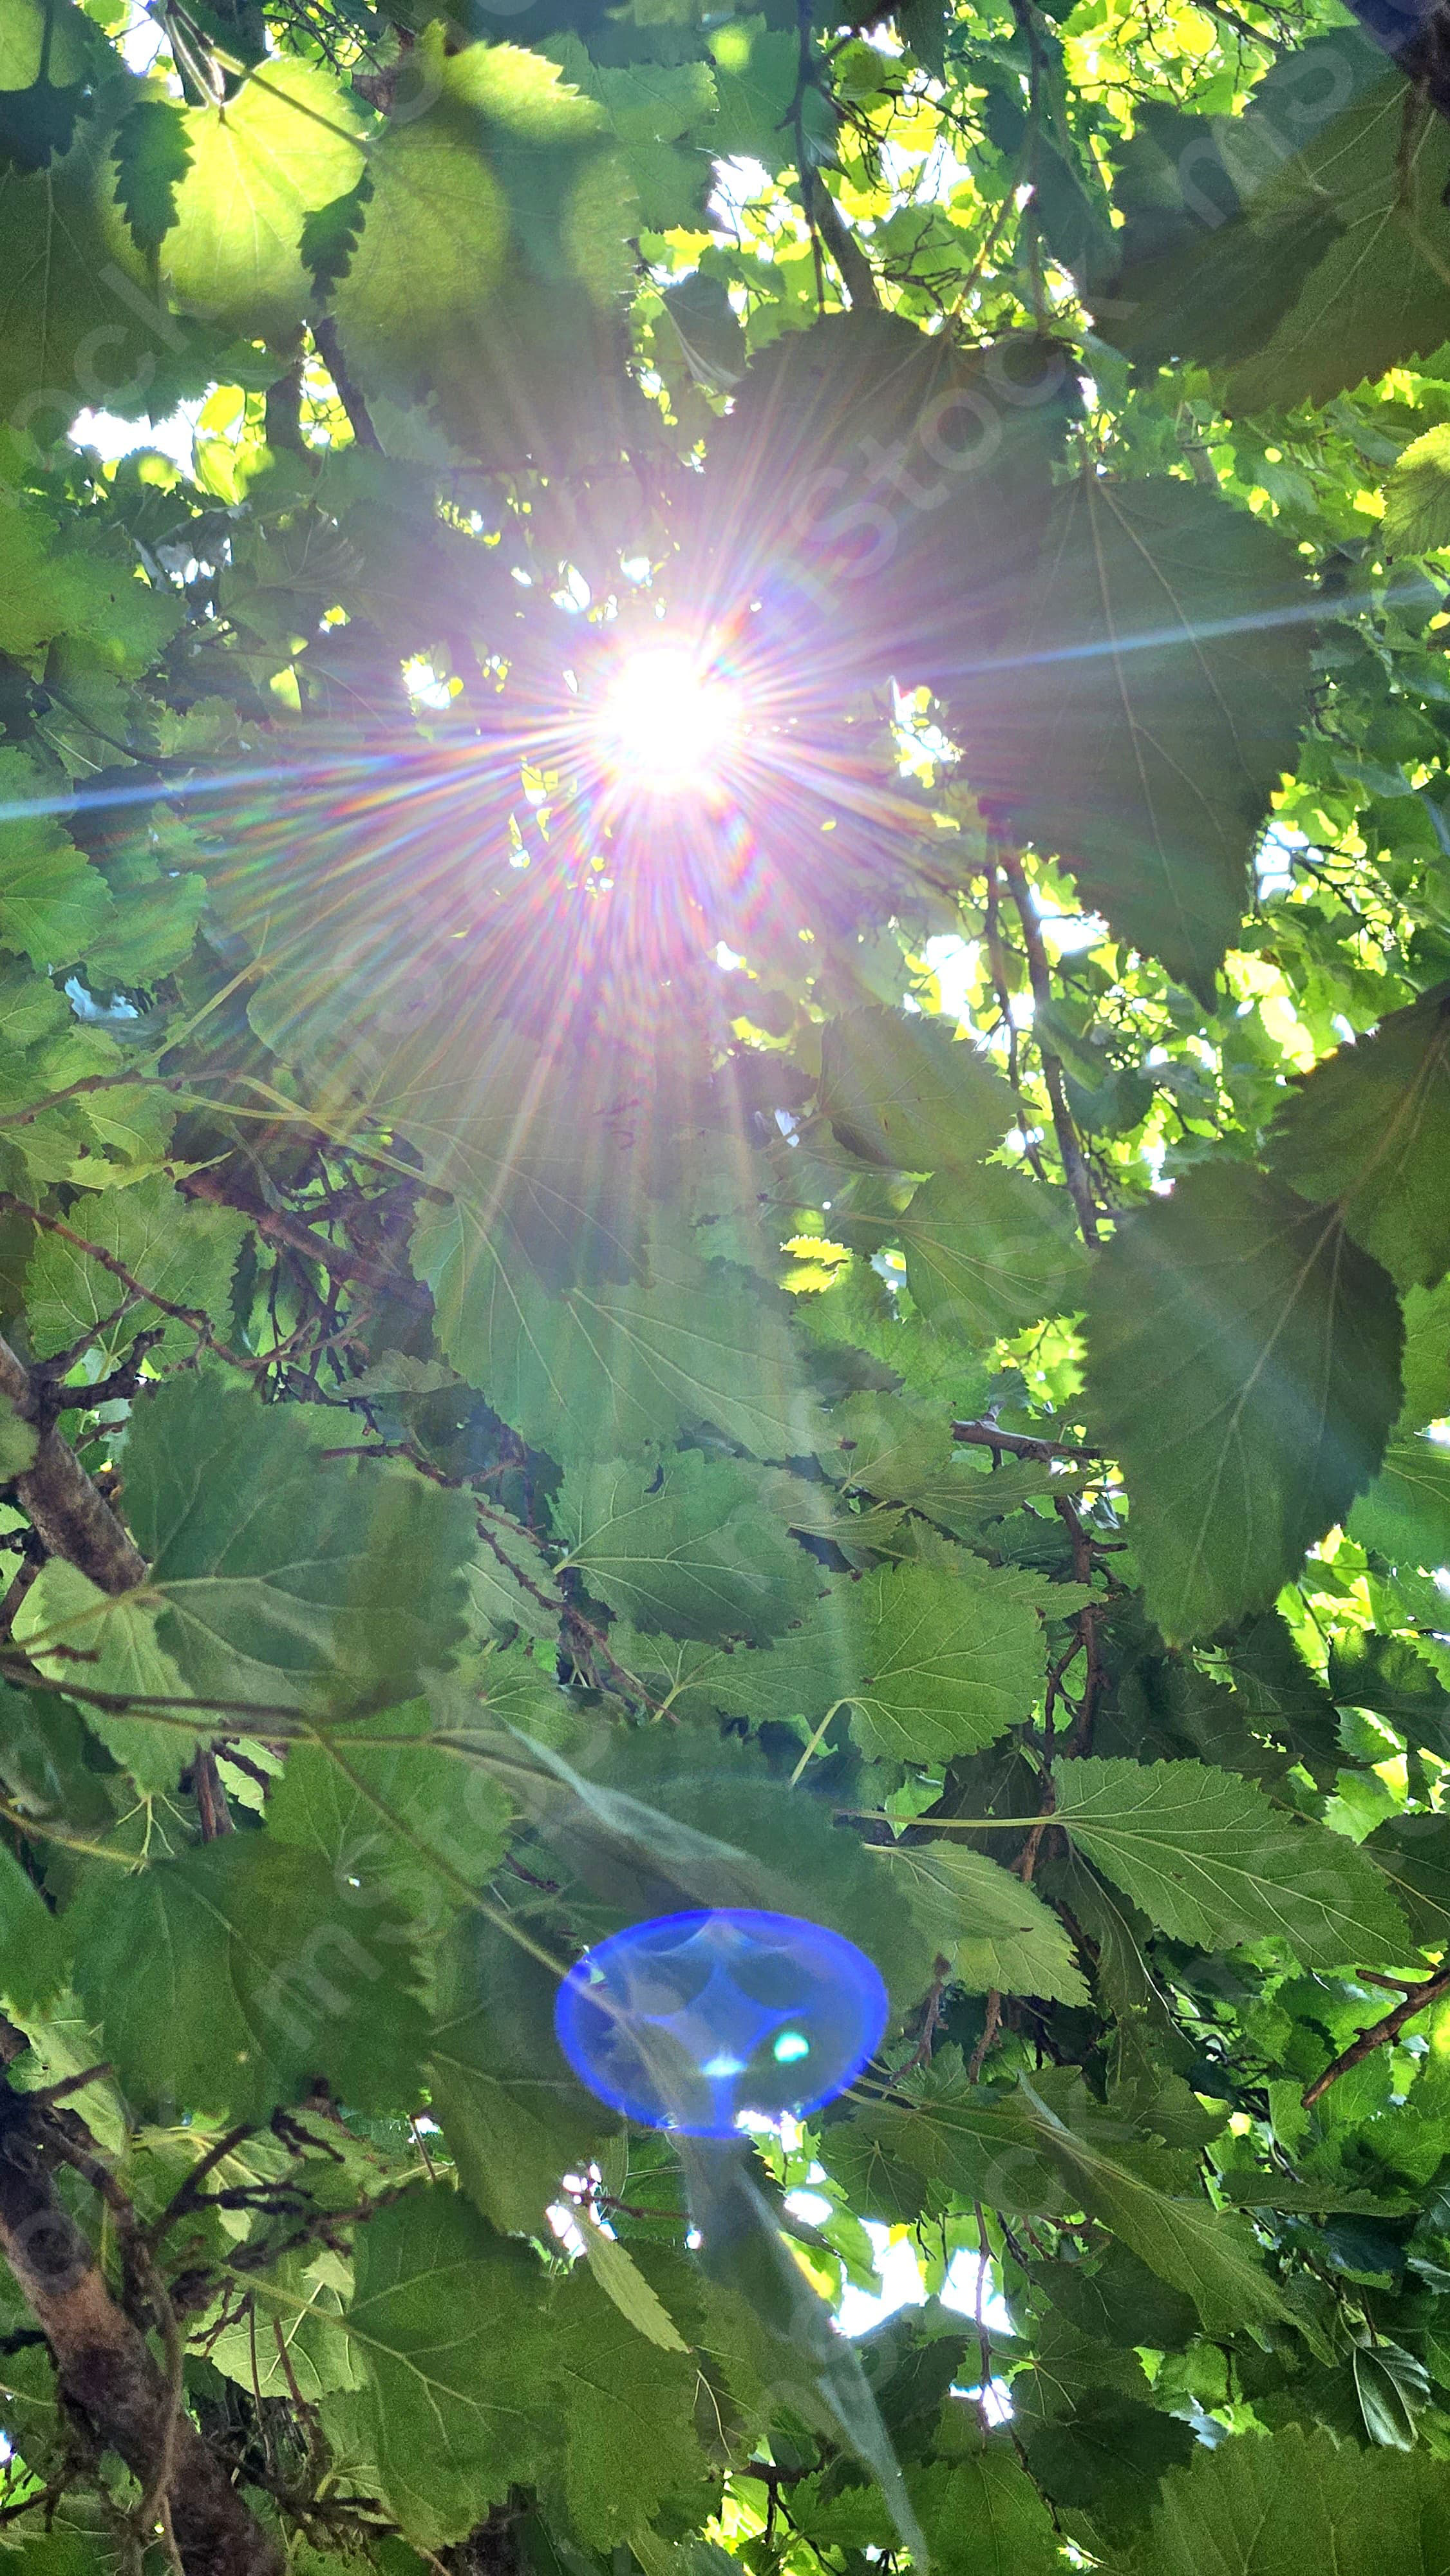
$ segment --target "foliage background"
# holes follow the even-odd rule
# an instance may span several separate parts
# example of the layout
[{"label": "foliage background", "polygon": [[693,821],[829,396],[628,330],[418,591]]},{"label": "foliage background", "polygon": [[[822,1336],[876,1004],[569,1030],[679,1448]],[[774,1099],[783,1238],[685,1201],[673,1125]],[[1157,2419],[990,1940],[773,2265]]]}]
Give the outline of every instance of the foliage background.
[{"label": "foliage background", "polygon": [[[799,7],[401,0],[4,0],[0,16],[0,1474],[0,2083],[4,2539],[37,2567],[610,2576],[853,2576],[913,2535],[944,2568],[1257,2576],[1450,2569],[1450,1872],[1441,1807],[1450,1747],[1450,605],[1450,159],[1434,28],[1393,20],[1393,60],[1338,8],[915,0],[871,24]],[[895,2018],[869,2074],[809,2130],[759,2142],[759,2199],[697,2235],[674,2150],[578,2090],[548,2037],[554,1980],[584,1942],[652,1910],[743,1899],[835,1923],[878,1959]],[[712,783],[667,801],[602,757],[611,682],[630,654],[673,638],[739,690],[745,727]],[[814,2300],[872,2288],[887,2242],[923,2295],[859,2344],[870,2406]]]}]

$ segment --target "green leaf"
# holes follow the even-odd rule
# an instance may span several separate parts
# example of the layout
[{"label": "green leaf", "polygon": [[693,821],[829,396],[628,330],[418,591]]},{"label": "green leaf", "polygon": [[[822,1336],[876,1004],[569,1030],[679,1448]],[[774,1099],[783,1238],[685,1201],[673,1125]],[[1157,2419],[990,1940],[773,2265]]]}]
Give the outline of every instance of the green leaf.
[{"label": "green leaf", "polygon": [[116,198],[126,218],[136,249],[146,257],[156,253],[178,218],[178,192],[192,164],[194,147],[185,111],[166,98],[140,97],[123,115],[112,136],[111,151],[116,173]]},{"label": "green leaf", "polygon": [[1244,1623],[1220,1650],[1231,1677],[1236,1708],[1258,1736],[1267,1736],[1320,1781],[1337,1769],[1341,1750],[1333,1701],[1320,1678],[1305,1661],[1285,1620],[1276,1612],[1264,1612]]},{"label": "green leaf", "polygon": [[85,815],[80,828],[95,831],[98,859],[116,905],[113,922],[88,945],[87,966],[94,990],[103,990],[108,979],[118,987],[152,987],[189,957],[209,894],[204,876],[187,862],[200,855],[195,838],[165,805],[126,809],[112,821]]},{"label": "green leaf", "polygon": [[1073,1309],[1083,1302],[1089,1269],[1066,1195],[991,1164],[969,1173],[941,1173],[918,1188],[899,1227],[908,1287],[922,1315],[935,1331],[978,1348],[1044,1317]]},{"label": "green leaf", "polygon": [[183,144],[188,165],[175,190],[175,221],[161,242],[163,276],[178,302],[242,335],[284,335],[300,321],[308,308],[311,282],[300,251],[306,217],[351,191],[362,173],[364,119],[352,92],[318,66],[282,56],[258,66],[222,105],[186,108]]},{"label": "green leaf", "polygon": [[817,1112],[828,1120],[838,1140],[850,1153],[897,1170],[931,1172],[943,1165],[958,1169],[992,1150],[1017,1117],[1018,1107],[1010,1087],[978,1050],[938,1019],[870,1006],[828,1020],[822,1034]]},{"label": "green leaf", "polygon": [[1418,1743],[1440,1743],[1450,1711],[1450,1697],[1439,1678],[1410,1641],[1352,1629],[1332,1643],[1329,1658],[1329,1680],[1335,1699],[1343,1705],[1366,1708],[1385,1716],[1401,1728],[1418,1730],[1411,1739]]},{"label": "green leaf", "polygon": [[526,454],[595,453],[621,435],[626,395],[615,362],[614,299],[627,281],[632,189],[602,106],[571,88],[553,63],[515,46],[475,44],[447,53],[437,25],[412,49],[408,76],[428,100],[427,113],[392,118],[370,161],[373,190],[356,250],[336,296],[344,345],[363,382],[401,400],[430,400],[451,436],[472,452],[509,466]]},{"label": "green leaf", "polygon": [[1299,564],[1283,538],[1204,488],[1172,480],[1122,484],[1091,474],[1058,495],[1043,541],[1041,571],[1026,592],[999,666],[988,662],[950,688],[954,725],[973,792],[1007,806],[1017,831],[1071,866],[1084,896],[1123,940],[1159,959],[1174,977],[1205,997],[1249,901],[1249,860],[1272,793],[1294,761],[1310,677],[1310,605]]},{"label": "green leaf", "polygon": [[0,946],[24,952],[42,974],[81,958],[92,936],[105,927],[111,913],[111,898],[105,882],[50,814],[40,810],[47,796],[38,773],[21,752],[0,748],[0,798],[9,809],[0,861]]},{"label": "green leaf", "polygon": [[0,227],[7,245],[5,273],[0,283],[0,407],[18,435],[47,445],[102,391],[112,401],[139,403],[187,346],[184,331],[147,290],[138,255],[113,192],[116,177],[109,150],[112,122],[136,97],[138,85],[112,72],[91,116],[79,121],[71,148],[34,172],[0,171]]},{"label": "green leaf", "polygon": [[[902,314],[856,310],[787,334],[753,363],[734,393],[731,415],[712,433],[708,462],[709,527],[723,558],[717,574],[742,595],[794,596],[818,623],[819,645],[839,683],[850,672],[941,687],[1001,638],[1015,597],[1032,573],[1051,498],[1051,472],[1082,397],[1063,347],[1025,331],[965,354],[948,333],[928,337]],[[734,28],[712,39],[718,63]],[[985,1122],[989,1093],[975,1114]]]},{"label": "green leaf", "polygon": [[561,1298],[547,1296],[522,1257],[502,1258],[510,1248],[487,1209],[459,1200],[450,1208],[427,1207],[414,1230],[412,1261],[435,1295],[438,1338],[451,1361],[525,1439],[564,1461],[615,1456],[705,1423],[760,1457],[808,1456],[823,1437],[823,1423],[782,1308],[740,1273],[715,1272],[679,1253],[661,1260],[652,1285],[580,1286]]},{"label": "green leaf", "polygon": [[460,2197],[444,2188],[408,2194],[364,2230],[349,2326],[369,2377],[383,2490],[406,2533],[426,2547],[462,2538],[514,2484],[544,2483],[584,2540],[607,2547],[700,2473],[691,2424],[697,2376],[693,2357],[649,2342],[621,2316],[585,2270],[555,2284],[546,2299],[546,2276],[532,2248],[496,2236]]},{"label": "green leaf", "polygon": [[1011,2216],[1055,2216],[1086,2208],[1167,2284],[1191,2297],[1209,2334],[1286,2322],[1288,2311],[1246,2223],[1214,2210],[1197,2190],[1197,2158],[1144,2145],[1130,2128],[1098,2109],[1074,2070],[1056,2068],[1006,2093],[948,2076],[934,2082],[916,2109],[880,2108],[824,2132],[821,2154],[832,2170],[849,2174],[860,2206],[916,2215],[925,2194],[955,2193]]},{"label": "green leaf", "polygon": [[[43,1566],[15,1615],[14,1634],[37,1669],[64,1688],[69,1679],[90,1691],[168,1699],[187,1696],[184,1679],[156,1639],[158,1600],[145,1592],[111,1595],[102,1592],[77,1568],[56,1557]],[[144,1718],[82,1707],[85,1722],[146,1792],[172,1791],[190,1749],[185,1731]]]},{"label": "green leaf", "polygon": [[1336,1202],[1348,1233],[1383,1264],[1401,1288],[1433,1287],[1450,1266],[1450,1221],[1442,1179],[1450,1148],[1450,988],[1441,987],[1408,1009],[1391,1014],[1370,1037],[1338,1051],[1304,1079],[1274,1124],[1267,1153],[1275,1176],[1306,1198]]},{"label": "green leaf", "polygon": [[1347,1239],[1335,1216],[1241,1166],[1213,1165],[1190,1173],[1168,1198],[1126,1219],[1094,1268],[1088,1307],[1088,1395],[1096,1433],[1122,1460],[1133,1499],[1133,1528],[1148,1608],[1170,1639],[1201,1635],[1271,1602],[1298,1569],[1307,1546],[1343,1516],[1375,1476],[1400,1400],[1401,1319],[1392,1284],[1378,1263]]},{"label": "green leaf", "polygon": [[889,2548],[892,2540],[890,2516],[880,2491],[873,2486],[846,2485],[828,2493],[822,2491],[827,2482],[817,2473],[792,2484],[791,2519],[815,2547]]},{"label": "green leaf", "polygon": [[428,2076],[432,2105],[457,2166],[462,2187],[481,2212],[500,2230],[537,2234],[565,2170],[581,2170],[596,2153],[610,2117],[575,2079],[550,2036],[556,1979],[494,1924],[476,1918],[460,1920],[442,1946],[438,1963],[437,2017],[429,2041]]},{"label": "green leaf", "polygon": [[344,1461],[320,1463],[316,1435],[296,1410],[268,1406],[208,1375],[190,1375],[144,1395],[134,1405],[126,1443],[126,1509],[133,1535],[151,1563],[151,1586],[166,1598],[160,1638],[196,1692],[271,1705],[321,1707],[351,1698],[407,1689],[422,1670],[442,1664],[461,1632],[460,1568],[474,1545],[472,1503],[410,1474]]},{"label": "green leaf", "polygon": [[1059,2508],[1089,2513],[1098,2544],[1121,2544],[1148,2518],[1164,2470],[1193,2456],[1194,2437],[1188,2426],[1145,2401],[1146,2384],[1139,2366],[1116,2356],[1116,2372],[1099,2345],[1080,2344],[1070,2328],[1052,2320],[1041,2333],[1037,2368],[1014,2379],[1014,2401],[1030,2474]]},{"label": "green leaf", "polygon": [[[1232,395],[1235,409],[1325,400],[1341,388],[1381,375],[1386,367],[1436,351],[1450,331],[1450,286],[1445,279],[1450,233],[1443,196],[1450,176],[1450,139],[1439,116],[1398,72],[1382,73],[1263,187],[1254,207],[1261,235],[1315,198],[1337,218],[1340,233],[1311,271],[1298,298],[1260,353],[1250,354],[1233,370]],[[1362,40],[1336,38],[1352,76],[1337,75],[1341,91],[1356,84]]]},{"label": "green leaf", "polygon": [[720,1707],[759,1719],[796,1720],[811,1733],[834,1702],[850,1703],[852,1730],[868,1751],[888,1759],[938,1763],[993,1742],[1012,1724],[1024,1722],[1043,1684],[1045,1660],[1037,1612],[1050,1603],[1051,1588],[1010,1569],[994,1569],[943,1542],[942,1561],[873,1569],[855,1581],[836,1585],[808,1621],[768,1651],[735,1653],[710,1679]]},{"label": "green leaf", "polygon": [[1266,1937],[1283,1939],[1306,1966],[1328,1967],[1405,1956],[1408,1932],[1380,1873],[1351,1844],[1307,1820],[1283,1815],[1250,1782],[1194,1762],[1135,1763],[1086,1757],[1057,1765],[1055,1816],[1080,1851],[1163,1930],[1209,1950]]},{"label": "green leaf", "polygon": [[1428,1438],[1411,1436],[1394,1438],[1386,1452],[1381,1471],[1347,1517],[1346,1526],[1352,1538],[1398,1565],[1434,1570],[1450,1560],[1450,1447]]},{"label": "green leaf", "polygon": [[[196,1309],[223,1333],[228,1319],[231,1275],[249,1230],[248,1219],[224,1208],[183,1201],[167,1175],[154,1175],[127,1187],[76,1200],[69,1211],[70,1228],[118,1261],[130,1276],[171,1303]],[[136,1331],[163,1321],[154,1305],[129,1295],[124,1282],[66,1238],[39,1232],[26,1276],[27,1313],[36,1356],[47,1357],[73,1344],[124,1306],[126,1311],[98,1337],[101,1352],[113,1352],[130,1343]],[[165,1321],[163,1347],[172,1360],[196,1350],[197,1336],[185,1323]]]},{"label": "green leaf", "polygon": [[93,29],[79,9],[69,5],[69,0],[11,0],[0,35],[0,94],[25,91],[44,78],[63,89],[78,85],[93,65],[97,49]]},{"label": "green leaf", "polygon": [[719,112],[709,139],[712,151],[723,157],[747,156],[774,173],[791,158],[792,146],[788,131],[799,66],[799,44],[792,30],[769,27],[763,14],[738,17],[708,32],[706,41],[714,66]]},{"label": "green leaf", "polygon": [[513,1817],[509,1801],[499,1783],[483,1768],[428,1744],[432,1717],[426,1700],[366,1721],[367,1737],[396,1737],[396,1747],[353,1746],[349,1729],[289,1748],[284,1773],[268,1800],[268,1832],[310,1854],[341,1880],[364,1879],[381,1883],[404,1911],[436,1926],[460,1904],[459,1884],[483,1886],[501,1863]]},{"label": "green leaf", "polygon": [[921,1488],[951,1482],[954,1459],[970,1475],[970,1464],[954,1445],[949,1427],[938,1411],[905,1395],[866,1392],[852,1395],[832,1410],[832,1425],[838,1435],[837,1446],[825,1462],[848,1483],[884,1501],[911,1500]]},{"label": "green leaf", "polygon": [[1186,2159],[1152,2152],[1126,2139],[1114,2154],[1110,2123],[1102,2134],[1078,2087],[1058,2073],[1019,2086],[1032,2131],[1041,2151],[1053,2157],[1091,2212],[1166,2282],[1192,2297],[1208,2334],[1284,2320],[1286,2312],[1279,2288],[1261,2265],[1250,2229],[1215,2211],[1201,2198],[1180,2200],[1162,2186],[1194,2169]]},{"label": "green leaf", "polygon": [[1332,2566],[1336,2576],[1375,2576],[1392,2567],[1398,2576],[1438,2576],[1450,2553],[1450,2509],[1439,2463],[1424,2450],[1406,2454],[1341,2447],[1325,2432],[1292,2430],[1197,2451],[1190,2466],[1169,2473],[1153,2521],[1131,2558],[1131,2576],[1312,2576]]},{"label": "green leaf", "polygon": [[699,60],[671,63],[636,61],[616,68],[597,65],[576,35],[565,33],[549,37],[543,50],[558,63],[574,89],[598,102],[620,147],[644,224],[656,231],[698,223],[710,184],[715,137],[708,132],[716,106],[716,85],[708,64]]},{"label": "green leaf", "polygon": [[1195,2316],[1192,2304],[1183,2294],[1171,2291],[1122,2244],[1114,2244],[1102,2261],[1092,2266],[1078,2261],[1047,2264],[1034,2274],[1034,2283],[1084,2336],[1123,2350],[1143,2346],[1169,2352],[1182,2348],[1194,2331]]},{"label": "green leaf", "polygon": [[986,2447],[973,2458],[954,2463],[939,2460],[908,2475],[908,2489],[931,2554],[931,2563],[949,2576],[1034,2576],[1057,2576],[1063,2558],[1049,2509],[1028,2473],[1009,2450]]},{"label": "green leaf", "polygon": [[0,170],[38,171],[70,147],[76,123],[93,105],[93,91],[87,79],[106,58],[92,26],[70,0],[12,0],[0,38]]},{"label": "green leaf", "polygon": [[1382,529],[1387,545],[1397,554],[1430,552],[1450,543],[1450,432],[1444,425],[1428,430],[1407,445],[1385,483]]},{"label": "green leaf", "polygon": [[[552,2429],[544,2493],[557,2495],[571,2526],[588,2542],[601,2550],[616,2544],[671,2497],[686,2497],[696,2517],[708,2510],[712,2497],[704,2485],[704,2461],[693,2430],[699,2371],[693,2355],[642,2336],[583,2267],[555,2286],[547,2320],[548,2388]],[[557,2432],[563,2435],[562,2461],[557,2450]]]},{"label": "green leaf", "polygon": [[890,1879],[902,1887],[930,1939],[950,1962],[953,1980],[974,1990],[1049,1997],[1072,2005],[1090,2000],[1064,1928],[1046,1905],[1011,1872],[971,1849],[946,1839],[871,1847],[890,1860]]},{"label": "green leaf", "polygon": [[299,254],[319,298],[329,299],[350,266],[372,194],[372,176],[366,165],[354,186],[334,200],[308,213],[299,239]]},{"label": "green leaf", "polygon": [[596,2281],[626,2321],[639,2333],[663,2350],[683,2352],[686,2346],[662,2301],[633,2259],[627,2247],[583,2211],[578,2220],[585,2258]]},{"label": "green leaf", "polygon": [[1093,285],[1102,336],[1147,368],[1178,357],[1214,366],[1255,355],[1264,346],[1342,230],[1341,211],[1324,187],[1286,187],[1270,218],[1256,221],[1258,193],[1284,169],[1288,144],[1300,148],[1336,117],[1348,98],[1384,83],[1384,55],[1358,30],[1345,27],[1282,58],[1236,117],[1186,114],[1161,102],[1148,102],[1120,155],[1113,199],[1125,219]]},{"label": "green leaf", "polygon": [[144,579],[131,548],[81,525],[77,539],[59,548],[50,574],[63,615],[65,654],[60,674],[70,687],[83,687],[91,676],[135,678],[148,669],[183,621],[183,603],[167,582]]},{"label": "green leaf", "polygon": [[554,1569],[538,1542],[520,1525],[491,1514],[484,1524],[477,1549],[464,1572],[471,1622],[476,1632],[493,1638],[517,1631],[538,1640],[553,1642],[559,1635],[562,1598],[554,1593]]},{"label": "green leaf", "polygon": [[[58,524],[23,494],[17,494],[0,517],[0,649],[17,658],[26,657],[69,626],[72,611],[63,574],[54,552]],[[19,801],[28,774],[11,750],[1,773],[6,801]]]},{"label": "green leaf", "polygon": [[271,2302],[266,2281],[255,2290],[257,2317],[228,2327],[209,2343],[209,2358],[220,2371],[245,2391],[285,2401],[296,2391],[304,2401],[312,2401],[332,2390],[362,2385],[348,2337],[341,2329],[342,2301],[328,2273],[335,2257],[310,2255],[306,2248],[282,2255],[272,2275],[282,2296]]},{"label": "green leaf", "polygon": [[1415,1431],[1450,1412],[1450,1282],[1443,1282],[1435,1292],[1412,1288],[1402,1298],[1406,1335],[1403,1369],[1404,1403],[1398,1430]]},{"label": "green leaf", "polygon": [[540,2463],[546,2356],[542,2341],[544,2270],[530,2246],[496,2236],[464,2199],[445,2188],[411,2192],[359,2232],[356,2286],[347,2326],[367,2375],[377,2462],[390,2508],[410,2538],[433,2550],[463,2538],[514,2485],[534,2482]]},{"label": "green leaf", "polygon": [[776,1635],[804,1612],[822,1588],[820,1569],[762,1502],[757,1474],[728,1461],[709,1461],[697,1450],[570,1471],[560,1491],[553,1516],[569,1557],[611,1608],[643,1629],[706,1638]]},{"label": "green leaf", "polygon": [[0,1993],[9,2005],[22,2012],[32,2012],[50,2003],[67,1981],[66,1935],[46,1905],[39,1889],[10,1848],[0,1845]]},{"label": "green leaf", "polygon": [[311,1853],[247,1832],[154,1863],[133,1876],[95,1863],[64,1922],[76,1948],[75,1984],[122,2086],[135,2104],[258,2120],[326,2075],[346,2100],[390,2111],[415,2101],[423,2033],[404,1921],[376,1884],[359,1886],[319,1868]]}]

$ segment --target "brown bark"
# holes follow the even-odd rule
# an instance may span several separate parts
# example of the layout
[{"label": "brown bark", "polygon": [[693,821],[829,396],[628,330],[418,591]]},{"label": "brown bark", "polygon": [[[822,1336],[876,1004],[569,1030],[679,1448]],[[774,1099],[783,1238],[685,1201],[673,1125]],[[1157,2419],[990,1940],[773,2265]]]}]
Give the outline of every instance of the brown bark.
[{"label": "brown bark", "polygon": [[110,1507],[44,1412],[37,1384],[9,1343],[0,1335],[0,1393],[9,1398],[20,1417],[36,1423],[40,1437],[35,1462],[15,1483],[16,1496],[48,1553],[79,1567],[101,1590],[114,1595],[134,1588],[146,1580],[147,1564]]},{"label": "brown bark", "polygon": [[187,2576],[281,2576],[282,2552],[256,2520],[174,2396],[144,2336],[111,2297],[88,2241],[55,2190],[45,2159],[41,2112],[6,2086],[0,2089],[0,2247],[50,2347],[64,2398],[102,2445],[122,2457],[148,2496],[167,2500],[176,2548]]},{"label": "brown bark", "polygon": [[[169,2382],[141,2331],[112,2299],[87,2238],[58,2196],[45,2158],[44,2109],[0,2079],[0,2249],[53,2352],[61,2394],[103,2447],[118,2453],[140,2482],[151,2513],[166,2515],[185,2576],[281,2576],[283,2559],[195,2428],[180,2401],[180,2349],[171,2320],[175,2381]],[[46,1389],[0,1335],[0,1390],[41,1433],[35,1462],[16,1482],[17,1497],[47,1551],[76,1565],[108,1594],[122,1593],[145,1581],[146,1562],[47,1414]]]}]

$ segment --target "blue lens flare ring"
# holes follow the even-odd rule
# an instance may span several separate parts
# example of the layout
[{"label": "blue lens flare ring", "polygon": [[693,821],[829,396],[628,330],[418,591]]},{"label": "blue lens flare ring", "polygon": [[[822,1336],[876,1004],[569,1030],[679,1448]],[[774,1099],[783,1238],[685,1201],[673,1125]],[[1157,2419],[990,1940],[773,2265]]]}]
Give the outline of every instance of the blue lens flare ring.
[{"label": "blue lens flare ring", "polygon": [[731,1907],[684,1912],[643,1921],[607,1938],[579,1960],[559,1987],[554,2015],[558,2042],[575,2075],[596,2095],[640,2124],[697,2136],[730,2136],[754,2122],[810,2114],[844,2090],[876,2052],[890,2014],[886,1987],[871,1959],[845,1937],[799,1917]]}]

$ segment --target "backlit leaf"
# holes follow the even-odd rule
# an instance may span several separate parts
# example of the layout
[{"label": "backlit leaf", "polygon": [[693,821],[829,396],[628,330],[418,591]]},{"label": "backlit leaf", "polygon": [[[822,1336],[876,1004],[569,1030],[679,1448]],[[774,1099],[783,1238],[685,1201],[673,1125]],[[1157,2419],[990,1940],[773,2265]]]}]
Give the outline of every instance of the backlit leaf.
[{"label": "backlit leaf", "polygon": [[1387,542],[1399,553],[1417,553],[1435,550],[1450,542],[1450,440],[1444,427],[1430,429],[1407,445],[1386,482],[1384,531]]},{"label": "backlit leaf", "polygon": [[175,221],[161,242],[163,272],[176,300],[208,319],[222,318],[229,329],[246,334],[283,333],[302,317],[310,283],[300,253],[306,216],[349,192],[362,173],[364,120],[352,93],[317,66],[283,56],[257,67],[225,103],[185,109],[186,172],[175,185]]},{"label": "backlit leaf", "polygon": [[[231,1274],[248,1230],[247,1219],[225,1208],[184,1202],[167,1176],[159,1175],[71,1204],[71,1230],[110,1255],[134,1279],[175,1304],[192,1309],[225,1331]],[[196,1350],[197,1333],[181,1321],[169,1321],[143,1298],[129,1293],[124,1281],[63,1236],[40,1234],[26,1277],[34,1347],[40,1356],[50,1356],[124,1309],[98,1340],[102,1351],[123,1348],[141,1328],[162,1328],[171,1357]]]}]

